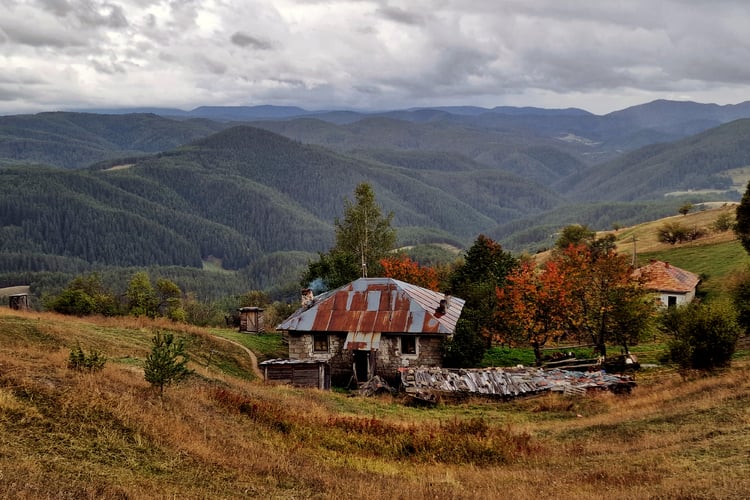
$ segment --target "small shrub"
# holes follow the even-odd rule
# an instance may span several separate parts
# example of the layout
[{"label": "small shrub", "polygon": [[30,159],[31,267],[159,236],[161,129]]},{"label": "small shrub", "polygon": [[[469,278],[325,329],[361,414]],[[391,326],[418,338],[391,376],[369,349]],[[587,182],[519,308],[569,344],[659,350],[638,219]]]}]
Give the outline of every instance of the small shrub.
[{"label": "small shrub", "polygon": [[726,232],[734,227],[734,217],[729,213],[725,212],[718,215],[712,226],[715,231],[720,232]]},{"label": "small shrub", "polygon": [[688,213],[694,208],[693,204],[689,203],[686,203],[679,208],[678,212],[684,216]]},{"label": "small shrub", "polygon": [[708,305],[696,304],[670,309],[662,315],[660,326],[663,331],[673,337],[668,346],[670,359],[678,364],[682,369],[694,369],[707,371],[728,366],[735,351],[737,342],[741,333],[741,328],[736,320],[736,313],[730,306],[717,304]]},{"label": "small shrub", "polygon": [[97,351],[93,350],[88,354],[85,353],[79,343],[75,348],[71,350],[68,362],[68,368],[80,371],[88,371],[93,372],[101,370],[106,362],[106,358]]}]

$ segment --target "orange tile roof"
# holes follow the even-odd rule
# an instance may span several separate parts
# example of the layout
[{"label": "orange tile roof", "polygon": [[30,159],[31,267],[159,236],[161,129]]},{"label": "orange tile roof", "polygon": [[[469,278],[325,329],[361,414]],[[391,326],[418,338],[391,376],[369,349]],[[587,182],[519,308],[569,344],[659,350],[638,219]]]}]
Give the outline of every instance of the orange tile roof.
[{"label": "orange tile roof", "polygon": [[693,291],[700,281],[700,277],[696,274],[674,266],[667,262],[655,260],[649,264],[635,270],[634,275],[638,277],[642,276],[645,280],[644,286],[648,289],[659,292],[664,292],[685,293]]}]

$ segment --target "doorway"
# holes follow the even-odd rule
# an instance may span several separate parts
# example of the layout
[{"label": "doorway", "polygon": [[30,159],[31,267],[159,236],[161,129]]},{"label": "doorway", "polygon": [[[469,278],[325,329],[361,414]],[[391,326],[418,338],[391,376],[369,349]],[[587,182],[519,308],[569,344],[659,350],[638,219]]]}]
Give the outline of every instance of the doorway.
[{"label": "doorway", "polygon": [[374,351],[360,350],[356,350],[353,352],[354,362],[354,370],[357,382],[362,383],[368,381],[371,377],[371,369],[374,365]]}]

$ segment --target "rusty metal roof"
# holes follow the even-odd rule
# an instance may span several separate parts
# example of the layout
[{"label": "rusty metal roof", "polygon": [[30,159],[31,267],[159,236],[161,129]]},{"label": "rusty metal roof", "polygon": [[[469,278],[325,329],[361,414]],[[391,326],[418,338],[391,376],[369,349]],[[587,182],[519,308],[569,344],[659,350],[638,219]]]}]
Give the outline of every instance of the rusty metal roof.
[{"label": "rusty metal roof", "polygon": [[380,342],[381,333],[349,332],[345,341],[345,350],[378,350]]},{"label": "rusty metal roof", "polygon": [[694,290],[700,281],[700,277],[696,274],[674,266],[662,261],[654,260],[649,264],[635,270],[634,275],[639,276],[643,276],[645,279],[644,288],[658,292],[688,293]]},{"label": "rusty metal roof", "polygon": [[[452,297],[401,281],[390,278],[361,278],[338,289],[316,296],[310,304],[299,309],[277,327],[281,330],[299,331],[379,333],[406,333],[451,334],[455,332],[456,323],[459,317],[465,301],[456,297]],[[448,303],[444,313],[438,310],[442,299]]]}]

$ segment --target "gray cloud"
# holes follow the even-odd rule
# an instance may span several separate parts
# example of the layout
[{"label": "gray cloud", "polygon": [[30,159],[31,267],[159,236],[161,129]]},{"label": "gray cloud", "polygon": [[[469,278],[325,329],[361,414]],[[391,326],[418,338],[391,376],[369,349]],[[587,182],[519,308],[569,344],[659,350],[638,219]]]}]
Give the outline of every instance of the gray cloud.
[{"label": "gray cloud", "polygon": [[272,49],[272,45],[268,42],[257,38],[247,34],[240,32],[236,32],[230,36],[230,40],[232,43],[240,47],[247,47],[258,50],[268,50]]},{"label": "gray cloud", "polygon": [[207,57],[203,55],[198,55],[195,59],[197,66],[213,75],[221,75],[227,72],[227,65],[220,61]]},{"label": "gray cloud", "polygon": [[382,6],[375,11],[377,15],[383,18],[391,21],[408,25],[420,25],[424,23],[423,17],[420,15],[397,7],[387,6]]},{"label": "gray cloud", "polygon": [[87,45],[86,37],[77,32],[62,30],[58,28],[48,28],[24,23],[15,25],[7,24],[0,21],[0,29],[5,34],[6,42],[35,47],[55,47],[59,48],[81,46]]},{"label": "gray cloud", "polygon": [[117,62],[113,61],[104,61],[96,59],[92,59],[91,62],[92,67],[98,72],[107,75],[111,75],[122,74],[126,73],[125,69],[123,65]]},{"label": "gray cloud", "polygon": [[[574,106],[602,113],[659,98],[683,98],[723,104],[750,98],[750,38],[746,33],[750,18],[750,3],[738,0],[630,0],[626,2],[593,2],[586,0],[412,0],[408,3],[385,0],[87,0],[0,0],[0,68],[22,68],[56,82],[54,92],[42,85],[28,85],[20,92],[12,81],[4,84],[5,97],[0,113],[12,108],[64,107],[73,103],[164,105],[190,108],[204,104],[296,104],[305,107],[371,107],[379,109],[438,104]],[[170,92],[153,92],[155,88],[168,88]]]}]

